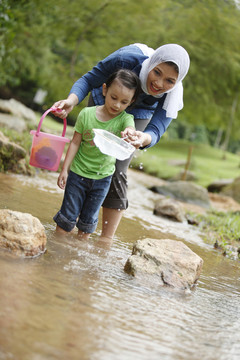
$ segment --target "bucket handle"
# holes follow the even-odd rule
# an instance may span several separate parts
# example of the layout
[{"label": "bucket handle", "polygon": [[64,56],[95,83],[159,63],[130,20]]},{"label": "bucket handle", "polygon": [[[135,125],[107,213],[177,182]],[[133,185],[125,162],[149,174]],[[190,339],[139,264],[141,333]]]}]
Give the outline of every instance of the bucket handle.
[{"label": "bucket handle", "polygon": [[[52,111],[55,112],[57,111],[61,111],[61,109],[58,109],[54,107],[49,108],[47,111],[45,111],[40,120],[38,126],[37,130],[35,135],[38,136],[41,128],[42,123],[47,114]],[[62,137],[64,137],[66,132],[67,122],[65,117],[63,120],[64,125],[63,123],[63,128]]]}]

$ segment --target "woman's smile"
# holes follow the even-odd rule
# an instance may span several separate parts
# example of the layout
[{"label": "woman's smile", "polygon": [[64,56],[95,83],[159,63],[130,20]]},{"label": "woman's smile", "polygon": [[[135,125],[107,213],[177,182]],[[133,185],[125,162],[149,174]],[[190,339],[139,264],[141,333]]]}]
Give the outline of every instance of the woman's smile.
[{"label": "woman's smile", "polygon": [[163,89],[158,87],[153,83],[151,83],[150,86],[151,90],[156,93],[160,93]]},{"label": "woman's smile", "polygon": [[147,80],[147,89],[149,94],[154,96],[155,95],[163,93],[173,88],[177,81],[178,75],[178,74],[174,67],[166,63],[160,63],[154,68],[149,72]]}]

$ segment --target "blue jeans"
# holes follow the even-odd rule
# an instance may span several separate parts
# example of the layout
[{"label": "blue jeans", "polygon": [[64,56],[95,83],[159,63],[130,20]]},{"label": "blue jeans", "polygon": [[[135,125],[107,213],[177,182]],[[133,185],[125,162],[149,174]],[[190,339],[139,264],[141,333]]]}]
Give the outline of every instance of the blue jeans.
[{"label": "blue jeans", "polygon": [[63,202],[60,210],[53,218],[59,227],[68,232],[70,232],[76,225],[79,230],[86,233],[91,233],[96,230],[100,208],[108,192],[111,183],[112,175],[105,178],[96,180],[83,177],[71,171],[69,173],[65,190]]}]

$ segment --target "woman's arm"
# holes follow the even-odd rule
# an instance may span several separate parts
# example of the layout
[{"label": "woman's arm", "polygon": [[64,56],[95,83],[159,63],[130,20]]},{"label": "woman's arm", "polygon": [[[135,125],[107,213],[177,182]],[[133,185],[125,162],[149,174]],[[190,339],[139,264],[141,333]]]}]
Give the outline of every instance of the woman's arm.
[{"label": "woman's arm", "polygon": [[74,158],[77,153],[81,143],[82,137],[83,136],[79,133],[75,131],[73,137],[69,146],[67,152],[60,174],[57,181],[58,186],[62,189],[64,189],[66,185],[67,179],[71,164]]},{"label": "woman's arm", "polygon": [[143,147],[151,147],[158,143],[163,134],[165,133],[172,120],[172,118],[170,118],[166,117],[166,111],[161,107],[163,106],[158,106],[153,115],[151,120],[148,124],[144,131],[145,136],[149,136],[151,137],[151,141],[147,144],[142,146]]},{"label": "woman's arm", "polygon": [[[63,119],[67,117],[68,115],[72,110],[78,103],[78,96],[73,93],[69,95],[67,99],[61,100],[54,103],[53,106],[54,107],[62,110],[61,112],[57,111],[55,115]],[[53,112],[55,113],[54,110]]]},{"label": "woman's arm", "polygon": [[121,68],[124,68],[132,70],[136,67],[139,66],[146,57],[138,47],[133,45],[130,45],[119,49],[102,60],[88,72],[76,81],[71,88],[70,93],[67,99],[61,100],[55,103],[53,106],[62,109],[62,111],[55,114],[62,118],[66,117],[74,107],[79,103],[87,96],[89,92],[96,88],[100,87],[107,79],[112,73]]},{"label": "woman's arm", "polygon": [[144,131],[136,131],[130,130],[124,132],[123,136],[127,137],[125,141],[129,142],[138,149],[139,148],[146,148],[154,146],[160,139],[167,129],[172,120],[171,118],[166,118],[166,111],[162,109],[162,105],[159,104],[152,117],[152,118]]}]

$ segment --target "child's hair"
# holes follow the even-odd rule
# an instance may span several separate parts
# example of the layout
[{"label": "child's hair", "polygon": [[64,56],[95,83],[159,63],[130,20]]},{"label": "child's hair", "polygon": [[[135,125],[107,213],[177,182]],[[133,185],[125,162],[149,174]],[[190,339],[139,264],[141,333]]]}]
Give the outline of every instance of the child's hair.
[{"label": "child's hair", "polygon": [[121,69],[111,74],[109,78],[107,79],[106,84],[107,88],[109,88],[113,82],[113,81],[117,79],[121,82],[123,86],[127,87],[129,89],[134,89],[135,91],[133,97],[134,102],[135,102],[139,95],[141,90],[141,84],[140,80],[136,74],[132,71],[127,69]]}]

